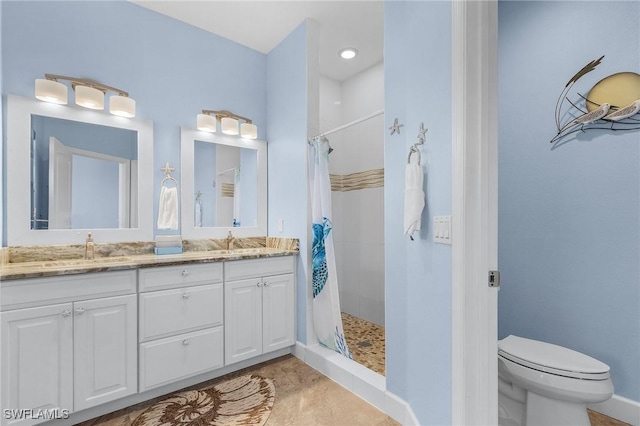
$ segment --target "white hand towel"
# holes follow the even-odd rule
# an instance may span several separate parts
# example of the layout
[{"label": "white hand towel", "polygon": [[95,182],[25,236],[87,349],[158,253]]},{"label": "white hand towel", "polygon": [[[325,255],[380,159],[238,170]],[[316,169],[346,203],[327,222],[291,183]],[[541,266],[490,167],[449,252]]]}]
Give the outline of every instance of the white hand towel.
[{"label": "white hand towel", "polygon": [[177,187],[170,187],[162,186],[159,203],[157,226],[158,229],[178,229],[178,210]]},{"label": "white hand towel", "polygon": [[425,205],[425,194],[423,190],[423,174],[421,166],[415,163],[411,163],[406,165],[405,178],[404,203],[404,233],[408,235],[413,239],[412,234],[421,229],[421,217],[423,209]]}]

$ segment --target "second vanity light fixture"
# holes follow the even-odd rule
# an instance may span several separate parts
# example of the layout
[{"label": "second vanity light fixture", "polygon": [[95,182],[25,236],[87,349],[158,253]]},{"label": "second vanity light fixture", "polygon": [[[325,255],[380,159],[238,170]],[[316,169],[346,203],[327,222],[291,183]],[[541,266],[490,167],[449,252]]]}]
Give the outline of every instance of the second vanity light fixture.
[{"label": "second vanity light fixture", "polygon": [[[217,111],[213,110],[202,110],[202,113],[197,115],[197,130],[213,133],[216,132],[217,121],[220,121],[222,132],[229,135],[236,135],[240,134],[241,138],[257,139],[257,126],[253,124],[251,119],[243,117],[226,110]],[[244,122],[239,125],[240,120]]]},{"label": "second vanity light fixture", "polygon": [[96,110],[100,110],[104,109],[104,98],[107,91],[117,93],[109,97],[109,110],[111,114],[124,117],[135,117],[135,102],[126,91],[100,83],[94,80],[50,74],[45,74],[45,79],[35,79],[35,97],[44,101],[59,104],[67,104],[68,100],[68,89],[66,85],[58,81],[60,80],[69,81],[75,92],[75,102],[77,105]]}]

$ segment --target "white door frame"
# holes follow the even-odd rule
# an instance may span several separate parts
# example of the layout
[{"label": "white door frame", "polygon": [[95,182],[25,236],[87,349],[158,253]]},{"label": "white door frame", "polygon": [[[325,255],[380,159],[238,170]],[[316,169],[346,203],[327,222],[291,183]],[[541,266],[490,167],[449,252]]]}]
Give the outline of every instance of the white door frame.
[{"label": "white door frame", "polygon": [[497,288],[488,288],[488,271],[497,267],[497,0],[452,1],[452,206],[452,424],[457,425],[496,425],[498,420],[497,389]]}]

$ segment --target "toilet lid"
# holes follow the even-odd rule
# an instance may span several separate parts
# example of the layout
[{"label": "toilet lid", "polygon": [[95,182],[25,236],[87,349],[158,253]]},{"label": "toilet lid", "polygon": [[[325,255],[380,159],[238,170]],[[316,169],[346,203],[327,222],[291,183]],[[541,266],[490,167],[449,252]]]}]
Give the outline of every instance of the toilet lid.
[{"label": "toilet lid", "polygon": [[536,370],[567,377],[596,380],[604,380],[609,378],[609,366],[604,363],[582,353],[556,345],[511,335],[498,342],[499,355],[514,362]]}]

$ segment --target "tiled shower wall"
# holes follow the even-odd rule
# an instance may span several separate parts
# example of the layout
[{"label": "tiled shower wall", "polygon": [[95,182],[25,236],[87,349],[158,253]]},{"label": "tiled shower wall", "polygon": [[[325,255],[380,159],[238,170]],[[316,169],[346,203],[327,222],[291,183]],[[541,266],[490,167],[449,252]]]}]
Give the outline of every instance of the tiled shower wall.
[{"label": "tiled shower wall", "polygon": [[[334,240],[342,311],[380,325],[384,325],[384,204],[382,180],[384,164],[384,119],[382,115],[328,136],[330,144],[334,150],[330,156],[330,173],[335,175],[334,180],[346,175],[357,173],[364,175],[355,177],[356,185],[345,186],[335,185],[332,197]],[[326,131],[383,109],[383,64],[378,64],[347,80],[339,82],[323,76],[320,82],[320,130]]]}]

